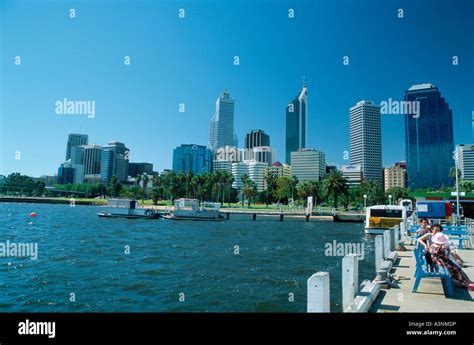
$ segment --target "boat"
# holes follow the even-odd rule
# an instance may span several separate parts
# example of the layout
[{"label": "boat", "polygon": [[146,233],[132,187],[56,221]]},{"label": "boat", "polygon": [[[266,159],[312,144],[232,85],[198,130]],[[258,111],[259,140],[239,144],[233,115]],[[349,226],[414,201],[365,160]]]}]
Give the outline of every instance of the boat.
[{"label": "boat", "polygon": [[407,216],[410,216],[413,212],[413,201],[409,199],[403,199],[399,201],[399,206],[402,206],[406,208],[407,212]]},{"label": "boat", "polygon": [[336,222],[341,222],[360,223],[364,223],[365,218],[365,214],[363,213],[337,213],[333,214],[333,221]]},{"label": "boat", "polygon": [[384,231],[398,225],[402,222],[406,222],[407,216],[407,211],[404,206],[390,205],[375,205],[367,208],[366,213],[365,229],[365,233],[370,234],[383,234]]},{"label": "boat", "polygon": [[162,217],[162,214],[152,209],[138,208],[137,200],[125,199],[108,199],[107,210],[104,212],[98,212],[97,215],[103,218],[116,218],[139,219],[156,219]]},{"label": "boat", "polygon": [[220,203],[202,202],[204,203],[199,204],[199,200],[195,199],[180,198],[174,201],[174,211],[171,211],[169,215],[162,216],[164,218],[174,220],[195,220],[218,221],[224,218],[220,213]]}]

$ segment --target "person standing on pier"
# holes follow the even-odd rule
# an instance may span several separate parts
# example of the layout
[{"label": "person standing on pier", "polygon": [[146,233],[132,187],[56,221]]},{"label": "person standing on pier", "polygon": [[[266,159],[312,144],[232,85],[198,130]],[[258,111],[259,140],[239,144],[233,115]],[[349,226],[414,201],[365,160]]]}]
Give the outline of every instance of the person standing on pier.
[{"label": "person standing on pier", "polygon": [[[448,245],[449,238],[442,233],[443,230],[441,224],[435,224],[432,228],[432,233],[427,233],[418,239],[418,243],[424,246],[426,252],[430,252],[432,261],[437,265],[446,267],[450,272],[452,280],[457,286],[466,288],[470,291],[474,291],[474,284],[460,266],[459,266],[450,259],[450,249]],[[431,244],[429,247],[427,242],[431,237]]]},{"label": "person standing on pier", "polygon": [[430,233],[430,227],[428,219],[424,218],[421,218],[420,221],[420,228],[416,231],[417,235],[421,237],[422,236],[428,233]]}]

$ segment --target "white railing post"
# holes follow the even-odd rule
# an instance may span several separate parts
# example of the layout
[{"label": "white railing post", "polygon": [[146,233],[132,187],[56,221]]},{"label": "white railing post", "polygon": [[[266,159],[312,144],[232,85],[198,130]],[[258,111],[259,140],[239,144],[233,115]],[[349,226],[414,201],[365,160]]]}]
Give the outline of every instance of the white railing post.
[{"label": "white railing post", "polygon": [[355,297],[358,292],[358,254],[348,254],[343,258],[342,263],[342,283],[343,311],[346,311],[353,301]]},{"label": "white railing post", "polygon": [[383,232],[383,251],[384,259],[387,259],[390,253],[390,230],[387,230]]},{"label": "white railing post", "polygon": [[383,251],[383,236],[381,235],[379,235],[375,237],[375,261],[376,271],[379,269],[384,258]]},{"label": "white railing post", "polygon": [[329,272],[317,272],[310,277],[307,282],[307,312],[330,312],[330,285]]}]

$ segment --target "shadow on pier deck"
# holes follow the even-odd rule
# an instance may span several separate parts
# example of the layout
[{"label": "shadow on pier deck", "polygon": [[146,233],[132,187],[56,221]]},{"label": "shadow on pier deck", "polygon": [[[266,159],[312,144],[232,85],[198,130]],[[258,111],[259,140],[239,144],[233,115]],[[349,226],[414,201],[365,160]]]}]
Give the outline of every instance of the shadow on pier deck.
[{"label": "shadow on pier deck", "polygon": [[[393,288],[386,290],[382,290],[371,308],[371,312],[377,312],[381,313],[388,312],[474,312],[474,292],[470,292],[466,289],[454,287],[455,291],[453,298],[446,298],[444,294],[440,278],[422,279],[421,283],[416,294],[412,292],[414,282],[415,260],[413,253],[413,246],[407,246],[407,251],[398,251],[399,259],[397,263],[392,269],[392,273],[403,279],[399,281],[399,288]],[[463,268],[471,280],[474,280],[474,249],[470,248],[459,251],[460,255],[466,263],[467,267]]]}]

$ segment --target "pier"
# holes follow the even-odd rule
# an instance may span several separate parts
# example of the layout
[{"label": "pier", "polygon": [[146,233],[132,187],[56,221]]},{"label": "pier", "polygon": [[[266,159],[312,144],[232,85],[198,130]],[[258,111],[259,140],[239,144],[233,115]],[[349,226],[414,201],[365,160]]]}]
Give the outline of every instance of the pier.
[{"label": "pier", "polygon": [[[416,260],[413,252],[414,246],[413,241],[405,236],[402,223],[401,228],[397,226],[375,237],[375,264],[374,271],[376,275],[372,281],[366,280],[359,285],[357,255],[353,254],[346,255],[342,260],[342,287],[343,313],[364,313],[423,312],[474,312],[474,293],[463,288],[458,288],[453,284],[454,294],[446,297],[441,278],[423,278],[416,292],[412,292],[415,281]],[[307,280],[307,312],[330,312],[330,272],[316,272]],[[463,269],[471,280],[474,280],[474,250],[471,245],[472,241],[468,241],[468,247],[457,251],[466,264]],[[471,240],[473,235],[471,229],[470,236]]]},{"label": "pier", "polygon": [[[407,251],[397,251],[399,259],[393,267],[391,273],[402,279],[397,282],[398,288],[383,289],[370,310],[372,312],[384,313],[397,312],[474,312],[474,293],[464,289],[454,287],[454,295],[451,299],[445,297],[442,285],[440,279],[423,279],[416,293],[412,293],[414,281],[415,267],[415,259],[413,253],[414,245],[406,245]],[[468,267],[462,268],[472,281],[474,278],[474,249],[469,248],[458,251],[460,255],[466,263]]]}]

